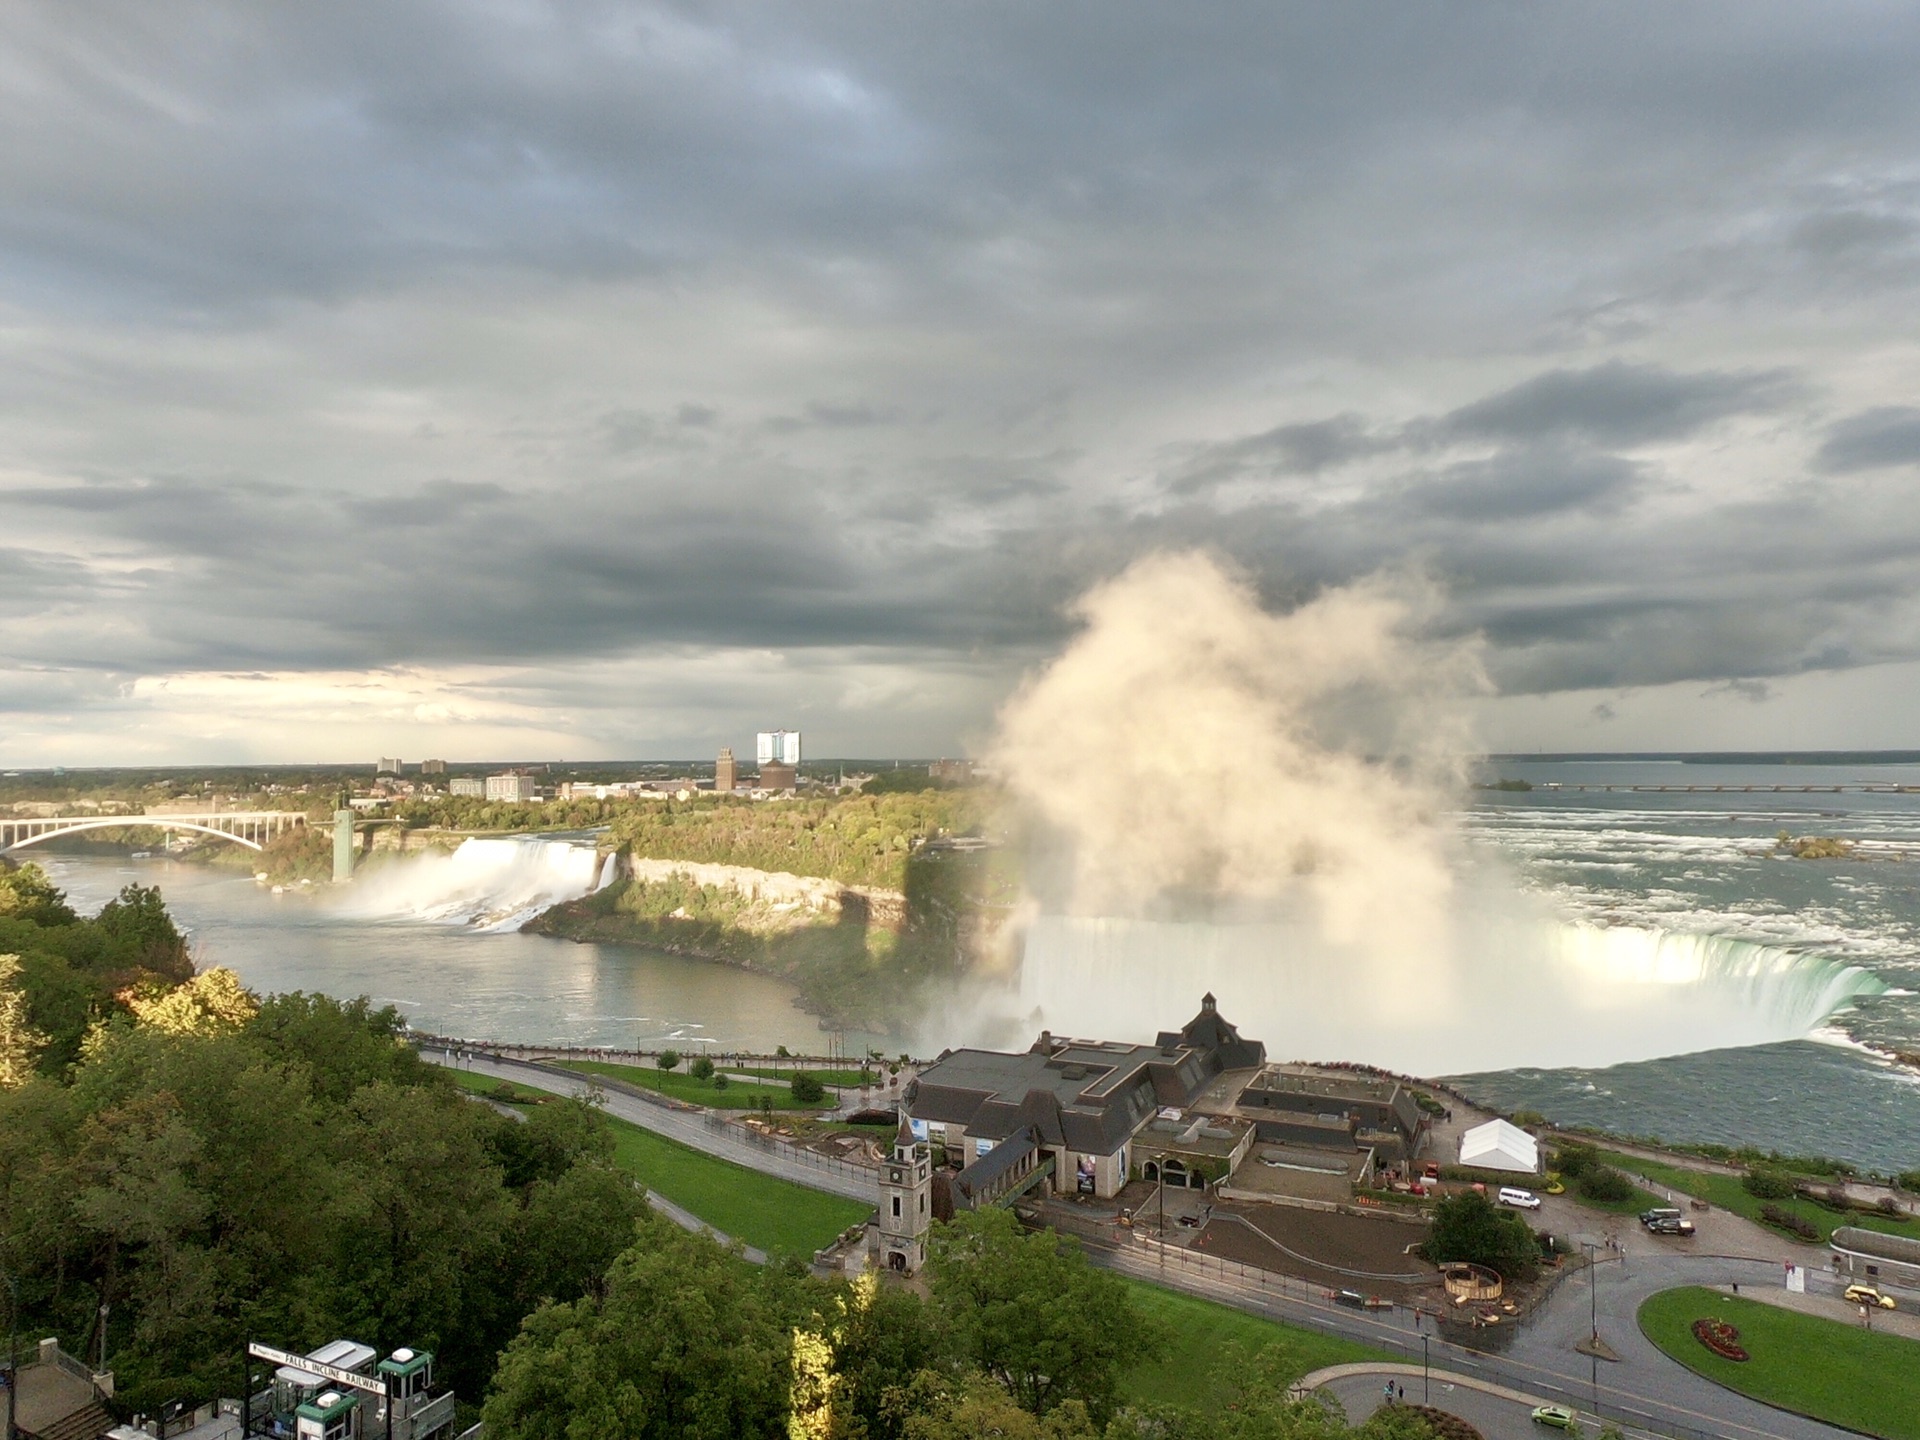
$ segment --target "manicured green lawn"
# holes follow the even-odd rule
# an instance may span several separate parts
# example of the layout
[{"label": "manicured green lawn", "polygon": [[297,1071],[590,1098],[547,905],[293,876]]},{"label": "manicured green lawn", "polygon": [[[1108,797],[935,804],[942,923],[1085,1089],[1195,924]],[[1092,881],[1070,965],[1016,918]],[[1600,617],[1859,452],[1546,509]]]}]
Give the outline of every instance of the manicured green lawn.
[{"label": "manicured green lawn", "polygon": [[753,1110],[763,1109],[762,1098],[766,1099],[772,1109],[807,1111],[833,1107],[839,1102],[830,1092],[824,1101],[809,1105],[794,1102],[787,1083],[759,1086],[733,1081],[724,1089],[716,1089],[712,1081],[697,1080],[682,1070],[662,1071],[655,1067],[643,1067],[592,1061],[568,1061],[563,1068],[572,1071],[618,1079],[636,1086],[657,1090],[674,1098],[713,1108]]},{"label": "manicured green lawn", "polygon": [[[729,1074],[754,1076],[783,1084],[792,1078],[795,1066],[785,1064],[776,1066],[772,1065],[755,1064],[751,1065],[721,1065]],[[827,1086],[859,1088],[861,1072],[857,1069],[838,1069],[803,1067]],[[869,1084],[883,1084],[885,1076],[884,1066],[878,1066],[868,1072]]]},{"label": "manicured green lawn", "polygon": [[[462,1089],[491,1098],[501,1098],[515,1104],[534,1104],[547,1097],[549,1093],[490,1076],[461,1070],[450,1067],[442,1067],[441,1071]],[[496,1093],[503,1084],[512,1092],[510,1096]]]},{"label": "manicured green lawn", "polygon": [[796,1253],[808,1256],[851,1225],[864,1221],[875,1207],[797,1185],[704,1154],[615,1117],[607,1117],[615,1132],[617,1161],[648,1186],[724,1232],[770,1252]]},{"label": "manicured green lawn", "polygon": [[[1640,1328],[1654,1344],[1685,1366],[1726,1387],[1767,1403],[1891,1440],[1920,1440],[1920,1342],[1784,1309],[1698,1287],[1688,1287],[1654,1294],[1639,1309]],[[1691,1333],[1692,1322],[1701,1318],[1717,1318],[1735,1325],[1750,1361],[1728,1361],[1707,1350]]]},{"label": "manicured green lawn", "polygon": [[[1920,1224],[1862,1212],[1839,1214],[1802,1197],[1766,1202],[1747,1193],[1738,1176],[1699,1172],[1657,1162],[1601,1151],[1602,1158],[1630,1175],[1642,1174],[1655,1183],[1708,1201],[1712,1204],[1760,1224],[1760,1207],[1768,1202],[1815,1225],[1820,1233],[1820,1244],[1826,1244],[1835,1228],[1850,1226],[1899,1235],[1920,1237]],[[1797,1239],[1777,1230],[1771,1231],[1786,1238]]]},{"label": "manicured green lawn", "polygon": [[1285,1355],[1284,1375],[1290,1380],[1327,1365],[1371,1361],[1398,1361],[1403,1357],[1350,1341],[1270,1320],[1224,1305],[1122,1277],[1140,1308],[1164,1322],[1173,1332],[1172,1348],[1162,1360],[1136,1366],[1123,1377],[1122,1388],[1126,1398],[1186,1407],[1211,1406],[1218,1401],[1216,1376],[1223,1365],[1231,1365],[1235,1351],[1250,1351],[1278,1345]]},{"label": "manicured green lawn", "polygon": [[[873,1207],[791,1183],[715,1158],[618,1118],[606,1116],[615,1138],[617,1162],[647,1186],[725,1233],[764,1250],[809,1255],[851,1225],[864,1220]],[[501,1082],[493,1077],[450,1069],[446,1071],[463,1089],[489,1096]],[[518,1096],[529,1104],[543,1097],[544,1092],[514,1084]]]}]

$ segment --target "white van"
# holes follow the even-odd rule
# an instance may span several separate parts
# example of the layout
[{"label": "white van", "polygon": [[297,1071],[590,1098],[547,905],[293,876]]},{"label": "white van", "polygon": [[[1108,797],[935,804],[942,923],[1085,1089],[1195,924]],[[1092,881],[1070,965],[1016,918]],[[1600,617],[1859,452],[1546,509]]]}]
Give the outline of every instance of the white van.
[{"label": "white van", "polygon": [[1539,1197],[1530,1191],[1511,1187],[1502,1187],[1498,1193],[1499,1204],[1526,1209],[1539,1209],[1542,1203]]}]

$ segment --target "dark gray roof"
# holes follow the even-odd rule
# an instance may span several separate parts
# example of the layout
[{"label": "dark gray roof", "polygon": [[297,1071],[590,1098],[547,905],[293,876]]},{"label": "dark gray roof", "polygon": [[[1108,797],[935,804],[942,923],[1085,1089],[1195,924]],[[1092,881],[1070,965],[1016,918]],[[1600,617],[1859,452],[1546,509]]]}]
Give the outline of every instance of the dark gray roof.
[{"label": "dark gray roof", "polygon": [[970,1199],[977,1197],[994,1181],[1014,1168],[1025,1157],[1032,1154],[1037,1147],[1031,1130],[1023,1130],[1006,1139],[962,1170],[953,1182]]},{"label": "dark gray roof", "polygon": [[[970,1049],[947,1052],[907,1090],[908,1112],[916,1119],[964,1127],[969,1135],[987,1139],[1003,1138],[1031,1125],[1042,1143],[1110,1155],[1161,1106],[1185,1106],[1223,1066],[1217,1040],[1237,1055],[1248,1050],[1265,1053],[1257,1043],[1242,1041],[1208,1004],[1186,1031],[1163,1035],[1155,1045],[1053,1039],[1046,1034],[1027,1052],[1013,1053]],[[1181,1038],[1189,1031],[1200,1044]]]}]

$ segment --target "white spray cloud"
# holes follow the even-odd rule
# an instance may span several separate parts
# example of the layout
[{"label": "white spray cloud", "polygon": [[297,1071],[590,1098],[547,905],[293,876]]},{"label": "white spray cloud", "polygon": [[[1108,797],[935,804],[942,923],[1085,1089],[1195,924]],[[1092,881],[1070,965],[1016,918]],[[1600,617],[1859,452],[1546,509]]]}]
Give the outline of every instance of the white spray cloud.
[{"label": "white spray cloud", "polygon": [[1347,944],[1365,935],[1402,953],[1439,935],[1452,886],[1450,801],[1466,739],[1456,709],[1445,702],[1482,684],[1475,646],[1419,638],[1432,596],[1417,581],[1380,577],[1329,591],[1283,614],[1264,610],[1251,584],[1209,554],[1153,554],[1085,595],[1075,607],[1086,628],[1060,657],[1028,680],[1004,707],[990,758],[1015,799],[1059,845],[1063,875],[1037,879],[1049,906],[1080,915],[1147,917],[1202,901],[1215,911],[1306,907],[1324,937]]},{"label": "white spray cloud", "polygon": [[1036,831],[1018,970],[947,1007],[938,1026],[944,1040],[1007,1044],[1044,1026],[1062,1033],[1139,1039],[1186,1018],[1207,989],[1245,1033],[1287,1058],[1362,1059],[1431,1074],[1529,1064],[1600,1064],[1801,1036],[1876,982],[1853,966],[1734,938],[1567,924],[1542,897],[1521,893],[1498,857],[1469,851],[1455,828],[1470,740],[1459,701],[1484,686],[1475,643],[1437,639],[1424,631],[1436,597],[1418,580],[1377,576],[1276,613],[1264,609],[1251,585],[1207,554],[1153,555],[1085,595],[1076,608],[1082,633],[1005,704],[991,758]]}]

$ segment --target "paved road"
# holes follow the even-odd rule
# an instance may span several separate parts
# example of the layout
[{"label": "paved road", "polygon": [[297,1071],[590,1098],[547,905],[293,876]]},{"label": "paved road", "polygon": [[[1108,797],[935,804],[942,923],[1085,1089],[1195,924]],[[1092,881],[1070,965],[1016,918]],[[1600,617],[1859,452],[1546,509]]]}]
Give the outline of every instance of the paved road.
[{"label": "paved road", "polygon": [[[1550,1433],[1530,1422],[1531,1405],[1456,1384],[1440,1375],[1423,1389],[1422,1376],[1395,1376],[1409,1405],[1425,1403],[1469,1421],[1488,1440],[1540,1440]],[[1383,1375],[1346,1376],[1321,1386],[1321,1392],[1331,1394],[1339,1401],[1350,1423],[1360,1424],[1384,1404]]]},{"label": "paved road", "polygon": [[[675,1110],[608,1088],[603,1090],[608,1113],[703,1152],[785,1180],[870,1205],[878,1205],[877,1177],[811,1164],[790,1154],[785,1146],[767,1150],[708,1127],[700,1113]],[[514,1061],[501,1059],[475,1051],[458,1061],[458,1069],[494,1076],[533,1088],[564,1095],[583,1093],[588,1087],[585,1081]],[[422,1048],[422,1057],[434,1063],[448,1064],[447,1052]]]},{"label": "paved road", "polygon": [[1636,1259],[1599,1265],[1598,1311],[1600,1335],[1622,1357],[1618,1363],[1591,1360],[1573,1349],[1589,1332],[1590,1295],[1582,1277],[1565,1282],[1530,1323],[1498,1334],[1504,1354],[1481,1353],[1450,1342],[1407,1311],[1375,1313],[1353,1311],[1325,1303],[1313,1287],[1264,1285],[1183,1263],[1174,1251],[1163,1266],[1158,1256],[1136,1246],[1109,1252],[1089,1245],[1088,1256],[1103,1266],[1279,1319],[1376,1345],[1420,1363],[1424,1324],[1431,1363],[1586,1410],[1598,1404],[1608,1419],[1684,1434],[1703,1434],[1731,1440],[1844,1440],[1852,1433],[1775,1410],[1719,1387],[1670,1360],[1641,1336],[1636,1319],[1639,1303],[1655,1291],[1690,1284],[1742,1283],[1742,1288],[1783,1284],[1781,1270],[1764,1262],[1688,1257]]}]

